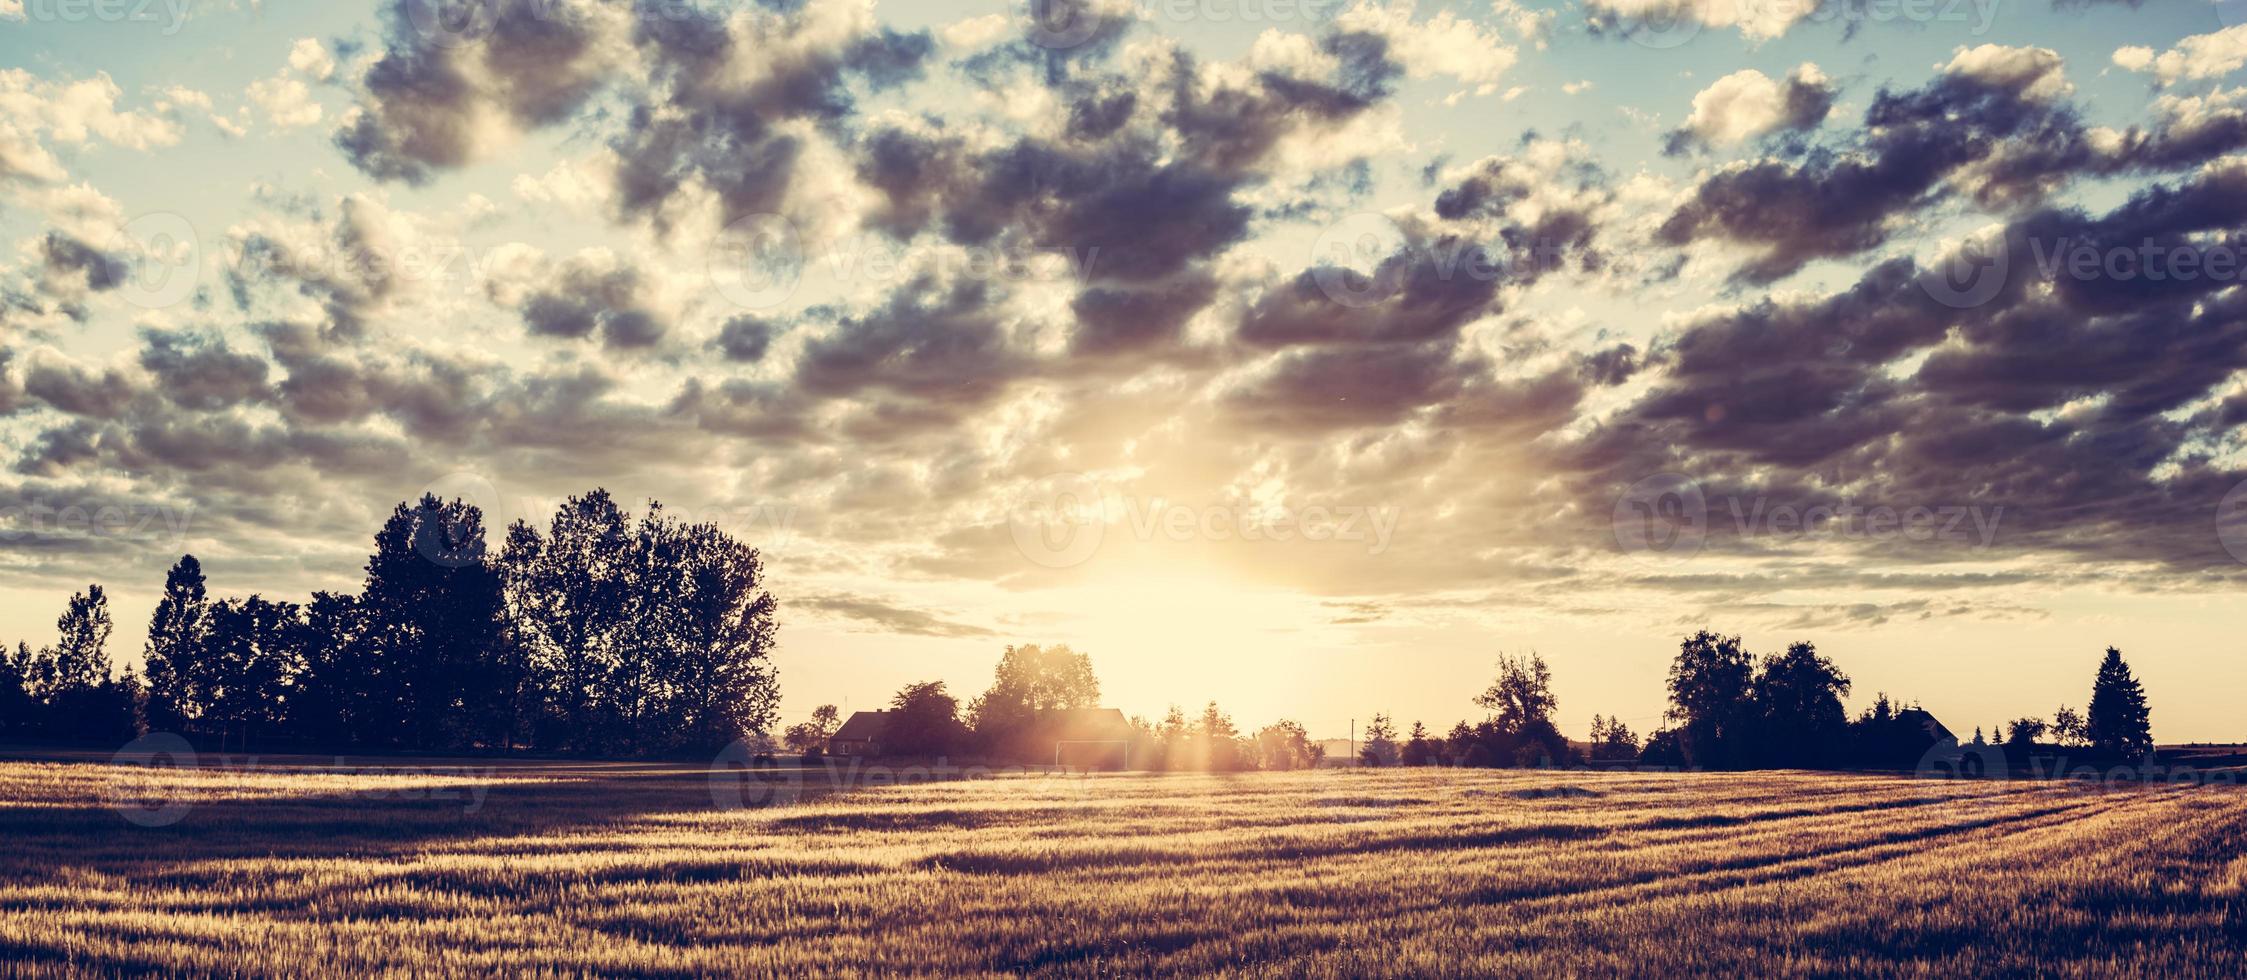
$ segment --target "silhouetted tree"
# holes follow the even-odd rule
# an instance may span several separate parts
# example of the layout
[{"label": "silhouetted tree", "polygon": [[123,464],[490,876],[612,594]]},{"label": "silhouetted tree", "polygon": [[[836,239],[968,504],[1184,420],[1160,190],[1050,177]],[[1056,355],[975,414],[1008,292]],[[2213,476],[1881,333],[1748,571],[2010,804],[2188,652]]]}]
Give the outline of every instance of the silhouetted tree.
[{"label": "silhouetted tree", "polygon": [[839,726],[839,711],[835,705],[828,704],[817,707],[808,720],[791,726],[785,731],[783,742],[790,750],[802,755],[810,756],[824,752],[827,743]]},{"label": "silhouetted tree", "polygon": [[209,679],[202,673],[200,658],[209,603],[204,575],[198,560],[192,555],[183,555],[167,572],[164,591],[152,615],[144,651],[150,723],[161,730],[175,729],[201,717],[208,706]]},{"label": "silhouetted tree", "polygon": [[1592,724],[1589,741],[1591,758],[1600,761],[1630,761],[1638,758],[1640,751],[1639,739],[1620,718],[1608,719],[1595,714]]},{"label": "silhouetted tree", "polygon": [[2097,672],[2092,696],[2086,716],[2086,731],[2092,747],[2101,753],[2126,758],[2135,758],[2149,753],[2153,747],[2150,725],[2150,710],[2142,687],[2116,647],[2109,647]]},{"label": "silhouetted tree", "polygon": [[504,595],[509,621],[550,711],[536,727],[541,744],[588,751],[617,745],[626,726],[619,703],[610,695],[623,671],[639,561],[628,515],[600,488],[586,494],[567,498],[554,514],[544,538],[522,521],[511,527],[500,565],[506,574]]},{"label": "silhouetted tree", "polygon": [[361,623],[347,654],[364,662],[353,673],[376,684],[366,699],[370,717],[353,734],[361,741],[388,741],[421,748],[498,744],[506,728],[507,685],[501,655],[502,603],[499,576],[486,561],[481,512],[471,504],[424,495],[417,503],[399,505],[376,536],[376,550],[367,563],[365,585],[358,601]]},{"label": "silhouetted tree", "polygon": [[1753,686],[1753,696],[1760,723],[1756,744],[1739,755],[1740,761],[1795,768],[1840,764],[1847,739],[1848,721],[1843,701],[1851,687],[1850,679],[1806,641],[1791,644],[1784,653],[1765,657]]},{"label": "silhouetted tree", "polygon": [[2051,734],[2056,743],[2064,747],[2079,747],[2087,743],[2086,724],[2081,714],[2071,707],[2063,704],[2054,714],[2051,727]]},{"label": "silhouetted tree", "polygon": [[65,612],[56,622],[60,637],[52,655],[51,681],[53,696],[59,697],[92,690],[109,677],[109,667],[105,647],[113,628],[106,595],[100,585],[94,584],[71,598]]},{"label": "silhouetted tree", "polygon": [[1475,740],[1482,744],[1489,764],[1542,765],[1558,763],[1568,757],[1567,741],[1551,718],[1558,704],[1552,692],[1550,671],[1540,655],[1533,653],[1523,656],[1500,655],[1497,664],[1497,678],[1474,702],[1493,714],[1491,718],[1475,728]]},{"label": "silhouetted tree", "polygon": [[1200,768],[1210,771],[1230,771],[1241,767],[1241,752],[1238,743],[1238,732],[1231,718],[1212,700],[1206,704],[1195,733],[1197,743],[1196,760]]},{"label": "silhouetted tree", "polygon": [[1754,663],[1738,636],[1724,637],[1705,630],[1685,639],[1667,679],[1671,702],[1667,717],[1677,725],[1677,738],[1684,758],[1690,765],[1712,768],[1735,768],[1743,762],[1744,742],[1751,737],[1757,715],[1753,698]]},{"label": "silhouetted tree", "polygon": [[1414,721],[1401,750],[1401,763],[1409,768],[1429,765],[1437,761],[1436,749],[1425,726],[1420,721]]},{"label": "silhouetted tree", "polygon": [[1099,699],[1099,685],[1088,656],[1063,645],[1049,647],[1029,644],[1007,647],[996,667],[993,685],[968,706],[968,723],[987,752],[1013,757],[1028,754],[1021,740],[1034,724],[1038,711],[1097,707]]},{"label": "silhouetted tree", "polygon": [[1364,729],[1364,744],[1360,752],[1361,764],[1371,767],[1394,766],[1399,760],[1399,750],[1396,740],[1397,732],[1386,713],[1376,713]]},{"label": "silhouetted tree", "polygon": [[1314,767],[1323,753],[1321,748],[1311,744],[1306,729],[1298,723],[1284,719],[1258,730],[1254,742],[1259,767],[1266,770],[1292,770]]},{"label": "silhouetted tree", "polygon": [[2005,737],[2006,744],[2010,747],[2024,750],[2034,748],[2037,742],[2045,735],[2049,728],[2045,721],[2035,718],[2020,718],[2008,724]]},{"label": "silhouetted tree", "polygon": [[952,751],[966,731],[958,718],[958,700],[946,691],[944,681],[909,683],[891,701],[892,712],[886,721],[883,740],[885,750],[896,754],[937,756]]},{"label": "silhouetted tree", "polygon": [[0,647],[0,735],[18,736],[35,733],[37,702],[32,695],[28,673],[32,656],[28,646],[19,644],[13,652]]},{"label": "silhouetted tree", "polygon": [[195,652],[188,661],[201,674],[198,717],[219,727],[221,751],[229,744],[229,734],[239,733],[244,746],[255,733],[277,727],[288,715],[293,685],[303,669],[306,629],[300,608],[292,603],[274,603],[255,595],[243,600],[224,599],[211,606]]}]

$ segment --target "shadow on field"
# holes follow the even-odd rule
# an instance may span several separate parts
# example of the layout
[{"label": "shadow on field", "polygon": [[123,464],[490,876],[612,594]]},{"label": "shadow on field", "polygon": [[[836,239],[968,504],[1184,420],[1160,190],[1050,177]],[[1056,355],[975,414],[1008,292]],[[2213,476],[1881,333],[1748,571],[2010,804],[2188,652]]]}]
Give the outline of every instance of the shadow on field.
[{"label": "shadow on field", "polygon": [[[349,780],[373,773],[383,777],[325,792],[298,790],[215,799],[191,799],[178,787],[183,771],[93,764],[50,769],[76,784],[58,793],[12,792],[0,808],[0,838],[9,842],[0,858],[0,874],[23,881],[76,869],[119,871],[181,861],[374,857],[469,839],[523,837],[623,823],[654,814],[753,808],[783,795],[790,799],[832,791],[814,779],[793,778],[791,769],[714,774],[703,766],[672,764],[439,765],[421,768],[367,766],[335,768],[259,763],[255,779],[294,769]],[[223,779],[229,770],[222,765],[195,774]],[[542,846],[526,838],[521,849],[534,852]]]}]

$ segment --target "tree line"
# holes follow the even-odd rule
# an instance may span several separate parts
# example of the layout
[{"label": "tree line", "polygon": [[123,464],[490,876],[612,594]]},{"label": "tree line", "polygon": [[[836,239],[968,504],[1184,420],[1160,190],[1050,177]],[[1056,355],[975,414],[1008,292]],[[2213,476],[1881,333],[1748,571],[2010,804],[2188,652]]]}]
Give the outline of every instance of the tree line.
[{"label": "tree line", "polygon": [[[1740,637],[1702,631],[1684,639],[1668,673],[1665,725],[1643,739],[1621,719],[1595,714],[1585,741],[1571,741],[1554,722],[1558,707],[1549,666],[1539,654],[1501,655],[1489,686],[1469,700],[1486,712],[1481,722],[1460,721],[1439,736],[1418,721],[1402,732],[1388,713],[1378,711],[1364,728],[1357,763],[1366,766],[1546,767],[1579,764],[1618,764],[1730,770],[1781,768],[1914,769],[1937,744],[1930,714],[1882,694],[1853,718],[1844,707],[1853,682],[1808,641],[1759,658],[1749,653]],[[1027,762],[1050,760],[1052,747],[1022,743],[1039,711],[1097,706],[1099,687],[1088,656],[1065,647],[1008,646],[988,690],[963,706],[941,680],[909,683],[892,698],[883,744],[890,754],[924,756],[964,753]],[[1300,723],[1284,719],[1249,733],[1212,701],[1197,716],[1173,705],[1160,722],[1131,718],[1133,768],[1162,770],[1296,769],[1320,765],[1325,755]],[[2028,717],[2009,724],[2006,745],[2017,752],[2064,747],[2114,759],[2139,759],[2154,748],[2145,693],[2118,650],[2109,647],[2095,677],[2088,711],[2061,706],[2051,722]],[[816,756],[835,731],[839,712],[827,705],[785,735],[788,749]],[[1978,730],[1971,745],[1993,744]]]},{"label": "tree line", "polygon": [[770,658],[775,641],[775,602],[764,586],[760,554],[712,524],[679,521],[654,504],[636,519],[598,489],[563,502],[544,531],[516,521],[494,556],[477,507],[428,495],[398,506],[376,535],[359,592],[317,592],[304,604],[258,596],[211,598],[200,561],[185,555],[171,568],[149,627],[142,674],[114,671],[105,647],[112,626],[106,596],[98,584],[74,597],[58,623],[58,643],[38,650],[21,643],[0,668],[0,730],[15,736],[114,739],[153,729],[181,732],[216,745],[308,744],[402,750],[535,749],[563,752],[631,755],[709,750],[768,731],[777,713],[778,689]]},{"label": "tree line", "polygon": [[[1684,639],[1668,674],[1665,725],[1642,741],[1622,720],[1595,714],[1585,743],[1565,739],[1552,719],[1557,708],[1545,662],[1537,655],[1499,657],[1496,680],[1473,702],[1490,713],[1481,723],[1458,722],[1445,736],[1434,736],[1419,722],[1401,736],[1387,714],[1377,714],[1365,730],[1360,762],[1367,765],[1547,766],[1589,762],[1732,770],[1780,768],[1914,768],[1936,744],[1931,715],[1881,694],[1853,719],[1843,705],[1853,682],[1810,642],[1791,643],[1783,652],[1756,658],[1738,637],[1702,631]],[[2117,649],[2108,647],[2095,677],[2087,712],[2061,706],[2051,722],[2029,717],[2010,723],[2006,745],[2019,752],[2068,747],[2111,759],[2139,759],[2153,750],[2149,710],[2143,688]],[[1971,744],[1993,744],[1978,729]]]}]

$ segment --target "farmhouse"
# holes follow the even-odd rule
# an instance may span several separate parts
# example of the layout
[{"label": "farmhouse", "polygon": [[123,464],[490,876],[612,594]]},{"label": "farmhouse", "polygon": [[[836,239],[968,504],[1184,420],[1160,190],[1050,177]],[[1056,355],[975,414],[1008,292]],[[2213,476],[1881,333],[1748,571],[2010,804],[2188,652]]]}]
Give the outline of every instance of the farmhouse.
[{"label": "farmhouse", "polygon": [[880,754],[880,740],[885,730],[890,710],[855,711],[827,742],[827,754],[839,756],[872,756]]}]

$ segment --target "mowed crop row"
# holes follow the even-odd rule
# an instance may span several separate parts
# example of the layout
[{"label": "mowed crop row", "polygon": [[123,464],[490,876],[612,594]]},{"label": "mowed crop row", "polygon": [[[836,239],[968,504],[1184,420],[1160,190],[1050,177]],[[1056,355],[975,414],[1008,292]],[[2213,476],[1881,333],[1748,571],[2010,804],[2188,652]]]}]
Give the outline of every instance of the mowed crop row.
[{"label": "mowed crop row", "polygon": [[183,970],[296,976],[328,971],[618,973],[801,972],[1228,972],[1278,976],[1589,972],[2246,974],[2247,795],[2233,788],[1934,781],[1824,774],[1677,774],[1407,770],[1169,776],[1017,777],[870,788],[765,807],[717,808],[706,776],[691,769],[508,769],[483,775],[131,771],[133,794],[195,801],[176,825],[140,828],[109,810],[119,772],[101,765],[1,764],[0,958],[20,972]]}]

